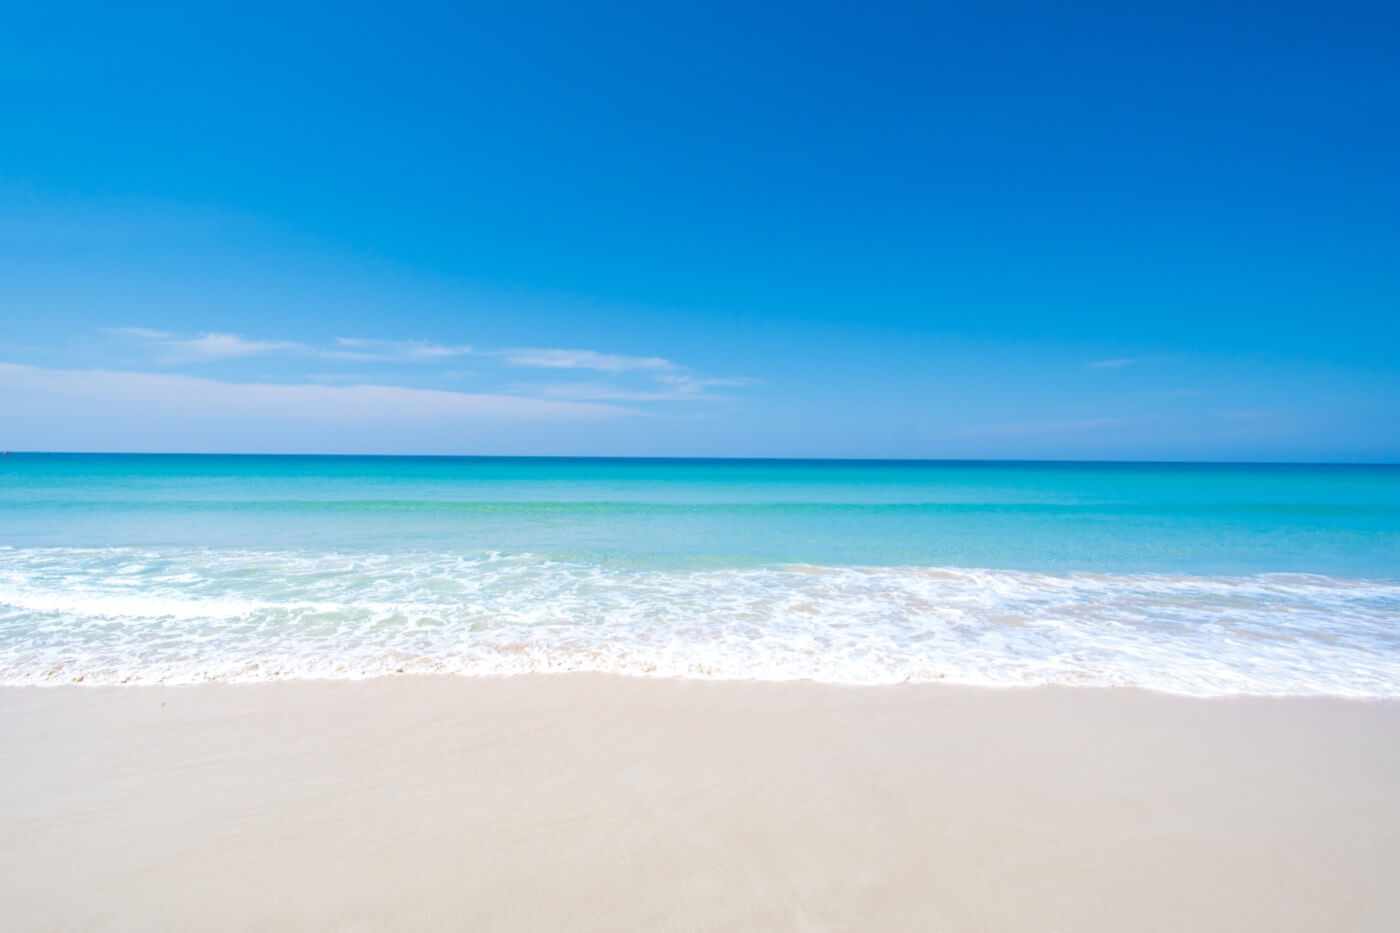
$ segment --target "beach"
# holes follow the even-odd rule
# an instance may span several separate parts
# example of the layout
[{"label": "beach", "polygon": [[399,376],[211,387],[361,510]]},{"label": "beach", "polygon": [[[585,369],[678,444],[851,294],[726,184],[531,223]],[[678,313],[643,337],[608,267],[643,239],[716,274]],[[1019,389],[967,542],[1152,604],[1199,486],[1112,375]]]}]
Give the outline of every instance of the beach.
[{"label": "beach", "polygon": [[1394,260],[1400,203],[1400,5],[1029,5],[1009,11],[959,4],[372,5],[182,6],[10,4],[0,35],[0,322],[0,933],[91,931],[714,931],[718,933],[1400,933],[1400,265]]},{"label": "beach", "polygon": [[6,929],[174,929],[1135,930],[1392,930],[1400,923],[1400,893],[1391,880],[1400,864],[1400,703],[1319,698],[1186,698],[1130,689],[988,689],[917,684],[883,687],[689,681],[580,674],[484,678],[400,676],[363,681],[0,689],[0,896]]},{"label": "beach", "polygon": [[1153,930],[1388,930],[1400,927],[1400,648],[1400,468],[1370,466],[19,454],[0,463],[0,921],[5,930]]}]

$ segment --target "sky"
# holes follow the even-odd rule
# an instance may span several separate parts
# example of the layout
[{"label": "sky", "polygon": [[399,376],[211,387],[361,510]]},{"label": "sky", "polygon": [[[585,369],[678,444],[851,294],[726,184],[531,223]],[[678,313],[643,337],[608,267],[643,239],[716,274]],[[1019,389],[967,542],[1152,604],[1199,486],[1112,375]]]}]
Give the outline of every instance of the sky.
[{"label": "sky", "polygon": [[0,33],[0,449],[662,456],[1400,461],[1400,9],[1393,4],[460,4],[14,4]]}]

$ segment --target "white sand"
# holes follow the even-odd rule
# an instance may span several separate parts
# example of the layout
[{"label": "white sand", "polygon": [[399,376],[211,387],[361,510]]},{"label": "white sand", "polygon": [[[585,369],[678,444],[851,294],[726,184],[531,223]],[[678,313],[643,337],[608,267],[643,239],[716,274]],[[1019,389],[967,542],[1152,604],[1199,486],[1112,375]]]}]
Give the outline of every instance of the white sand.
[{"label": "white sand", "polygon": [[29,929],[174,929],[1109,930],[1400,930],[1400,704],[1309,700],[1191,700],[1128,691],[875,688],[653,681],[576,675],[495,680],[403,678],[366,682],[160,688],[0,689],[0,928]]}]

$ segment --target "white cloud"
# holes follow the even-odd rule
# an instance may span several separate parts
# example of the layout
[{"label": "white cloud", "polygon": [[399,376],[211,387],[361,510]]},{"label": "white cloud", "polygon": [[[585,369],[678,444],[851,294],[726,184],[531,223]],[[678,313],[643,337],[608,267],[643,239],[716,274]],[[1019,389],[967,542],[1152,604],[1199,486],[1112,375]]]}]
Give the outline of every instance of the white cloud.
[{"label": "white cloud", "polygon": [[754,385],[758,380],[746,377],[702,377],[684,373],[664,373],[657,376],[658,381],[670,386],[677,392],[698,395],[711,388],[736,388]]},{"label": "white cloud", "polygon": [[[485,352],[513,366],[559,370],[586,370],[641,379],[643,384],[631,387],[594,383],[575,383],[516,386],[509,398],[583,402],[656,402],[722,399],[711,390],[751,385],[755,380],[739,377],[700,377],[666,358],[611,354],[585,349],[519,348]],[[250,339],[233,333],[212,332],[189,338],[146,327],[109,328],[108,333],[143,341],[161,351],[154,359],[165,365],[244,358],[273,353],[288,353],[309,358],[368,363],[401,362],[432,363],[450,360],[479,352],[467,344],[441,344],[426,341],[347,337],[337,337],[330,346],[317,346],[291,341]],[[352,377],[330,374],[319,381],[345,386]]]},{"label": "white cloud", "polygon": [[164,345],[180,354],[204,360],[215,360],[246,357],[266,353],[301,350],[301,345],[294,342],[250,340],[235,334],[225,333],[207,333],[198,337],[185,340],[167,340]]},{"label": "white cloud", "polygon": [[308,421],[335,424],[418,421],[453,423],[465,421],[564,421],[595,420],[635,414],[626,408],[589,402],[533,398],[509,394],[472,393],[371,384],[343,385],[263,383],[237,383],[185,375],[128,371],[48,369],[21,364],[0,363],[0,417],[114,416],[147,422],[163,418],[255,418],[277,423]]},{"label": "white cloud", "polygon": [[168,332],[144,327],[115,327],[105,329],[106,333],[120,336],[151,340],[164,340],[173,339],[174,335]]},{"label": "white cloud", "polygon": [[656,375],[656,387],[635,389],[594,382],[585,382],[519,385],[515,390],[545,397],[584,400],[650,402],[717,400],[725,397],[708,393],[707,389],[749,386],[756,380],[741,377],[719,378],[704,378],[681,373],[664,373]]},{"label": "white cloud", "polygon": [[601,401],[618,401],[647,402],[683,400],[696,397],[663,390],[627,389],[600,383],[558,383],[521,385],[513,387],[518,391],[549,398]]},{"label": "white cloud", "polygon": [[[294,352],[330,359],[371,362],[396,361],[434,361],[454,358],[474,353],[474,348],[467,344],[449,345],[417,340],[395,340],[338,336],[330,347],[317,347],[293,341],[250,339],[233,333],[211,332],[194,337],[181,337],[165,331],[141,327],[108,328],[106,333],[147,341],[184,359],[217,360],[277,352]],[[681,367],[666,358],[612,354],[583,349],[537,348],[517,348],[492,352],[512,366],[553,369],[578,369],[612,373],[647,372],[659,375],[680,371]]]},{"label": "white cloud", "polygon": [[421,341],[406,341],[337,337],[334,349],[320,351],[319,355],[336,359],[367,361],[432,361],[453,358],[473,353],[473,348],[468,345],[445,345]]},{"label": "white cloud", "polygon": [[141,327],[108,328],[107,333],[148,342],[159,348],[168,362],[212,361],[241,358],[280,352],[330,359],[369,362],[426,362],[448,359],[472,353],[472,347],[465,345],[446,345],[414,340],[391,340],[339,337],[330,348],[312,346],[295,341],[251,339],[234,333],[211,332],[192,337],[183,337],[164,331]]},{"label": "white cloud", "polygon": [[194,337],[181,337],[164,331],[141,327],[108,328],[107,333],[141,340],[154,344],[169,357],[176,361],[208,361],[246,357],[267,353],[303,350],[302,345],[297,342],[252,340],[233,333],[210,332]]},{"label": "white cloud", "polygon": [[496,352],[513,366],[565,370],[589,370],[616,375],[634,373],[648,378],[640,388],[592,382],[541,384],[519,387],[521,391],[553,398],[604,401],[658,402],[703,400],[723,398],[709,393],[710,389],[739,387],[753,384],[754,380],[740,377],[713,378],[697,376],[667,358],[618,355],[580,349],[520,348]]},{"label": "white cloud", "polygon": [[508,363],[515,366],[556,369],[583,369],[614,373],[633,371],[664,371],[677,369],[676,364],[664,358],[631,356],[601,353],[593,350],[578,349],[519,348],[498,352]]}]

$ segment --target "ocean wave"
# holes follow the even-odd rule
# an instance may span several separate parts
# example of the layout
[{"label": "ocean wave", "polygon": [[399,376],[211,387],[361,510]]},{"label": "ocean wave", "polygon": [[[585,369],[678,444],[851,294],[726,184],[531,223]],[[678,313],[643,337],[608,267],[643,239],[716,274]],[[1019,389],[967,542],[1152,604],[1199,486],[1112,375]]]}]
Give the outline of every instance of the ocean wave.
[{"label": "ocean wave", "polygon": [[817,681],[846,684],[937,682],[999,686],[1043,685],[1129,686],[1190,695],[1271,695],[1400,696],[1400,583],[1297,574],[1234,576],[1030,572],[990,569],[792,565],[740,569],[656,570],[554,560],[528,554],[362,553],[156,548],[0,548],[0,684],[241,682],[293,678],[361,678],[402,672],[501,675],[532,672],[591,671],[667,677]]}]

